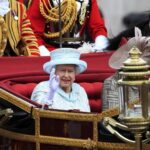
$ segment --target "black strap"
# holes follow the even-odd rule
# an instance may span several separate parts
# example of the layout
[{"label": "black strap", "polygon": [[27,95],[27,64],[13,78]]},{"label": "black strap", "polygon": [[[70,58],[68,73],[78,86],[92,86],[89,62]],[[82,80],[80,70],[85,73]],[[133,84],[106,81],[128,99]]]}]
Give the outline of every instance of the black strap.
[{"label": "black strap", "polygon": [[49,0],[50,3],[52,7],[54,7],[53,0]]},{"label": "black strap", "polygon": [[28,7],[29,0],[24,0],[24,4],[26,7],[27,9]]}]

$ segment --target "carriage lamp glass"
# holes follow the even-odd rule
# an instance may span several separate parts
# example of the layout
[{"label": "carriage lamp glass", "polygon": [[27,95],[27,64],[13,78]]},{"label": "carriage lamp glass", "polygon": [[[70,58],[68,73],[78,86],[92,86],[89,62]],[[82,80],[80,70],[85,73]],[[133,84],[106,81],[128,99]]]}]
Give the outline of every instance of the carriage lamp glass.
[{"label": "carriage lamp glass", "polygon": [[150,120],[149,115],[150,117],[150,80],[148,76],[149,74],[150,76],[149,65],[141,58],[140,57],[141,53],[138,48],[134,47],[130,50],[129,55],[130,57],[124,62],[120,72],[118,73],[123,77],[118,81],[119,91],[119,104],[120,112],[119,119],[125,123],[125,124],[130,126],[132,122],[133,124],[141,123],[145,125],[149,125]]},{"label": "carriage lamp glass", "polygon": [[149,94],[150,88],[149,89],[150,84],[143,83],[143,85],[141,82],[141,85],[121,85],[122,83],[125,84],[121,81],[119,82],[120,86],[119,88],[120,98],[120,118],[121,116],[124,117],[132,118],[137,117],[135,118],[140,117],[138,118],[142,117],[147,118],[150,114],[150,104],[149,100],[150,100]]}]

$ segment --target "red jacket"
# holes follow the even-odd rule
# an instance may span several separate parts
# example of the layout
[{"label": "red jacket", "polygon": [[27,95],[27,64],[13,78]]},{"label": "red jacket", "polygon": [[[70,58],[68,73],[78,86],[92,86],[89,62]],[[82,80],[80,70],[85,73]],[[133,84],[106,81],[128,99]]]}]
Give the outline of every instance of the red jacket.
[{"label": "red jacket", "polygon": [[[88,16],[86,17],[83,25],[81,29],[84,30],[85,28],[85,24],[86,26],[87,24],[90,35],[93,40],[94,41],[97,36],[102,35],[107,36],[107,32],[103,19],[100,14],[100,13],[96,0],[91,0],[91,7],[90,16]],[[28,15],[32,25],[33,29],[38,40],[39,47],[41,45],[45,45],[50,51],[54,49],[56,47],[50,46],[52,45],[47,45],[42,38],[44,32],[45,26],[45,22],[46,22],[45,18],[41,15],[39,7],[39,1],[41,0],[32,0],[32,2],[27,12]],[[44,1],[47,3],[47,0]]]}]

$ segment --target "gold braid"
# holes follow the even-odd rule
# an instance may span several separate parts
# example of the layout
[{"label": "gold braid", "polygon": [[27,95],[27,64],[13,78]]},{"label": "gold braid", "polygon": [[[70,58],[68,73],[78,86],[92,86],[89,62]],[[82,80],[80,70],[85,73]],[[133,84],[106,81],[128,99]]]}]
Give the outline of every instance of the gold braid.
[{"label": "gold braid", "polygon": [[[62,25],[61,34],[63,35],[65,33],[74,25],[77,18],[77,8],[76,1],[74,0],[63,0],[63,2],[61,4],[61,17]],[[40,12],[42,15],[46,20],[46,22],[50,22],[59,23],[59,8],[58,6],[52,7],[49,1],[48,0],[48,4],[45,3],[45,0],[40,0]],[[54,38],[59,37],[60,33],[60,31],[56,32],[54,32],[44,33],[44,36],[48,38]]]},{"label": "gold braid", "polygon": [[4,54],[4,53],[6,47],[7,41],[7,29],[6,24],[3,17],[1,15],[0,18],[0,56],[3,56]]},{"label": "gold braid", "polygon": [[28,0],[27,9],[29,8],[32,2],[32,0]]}]

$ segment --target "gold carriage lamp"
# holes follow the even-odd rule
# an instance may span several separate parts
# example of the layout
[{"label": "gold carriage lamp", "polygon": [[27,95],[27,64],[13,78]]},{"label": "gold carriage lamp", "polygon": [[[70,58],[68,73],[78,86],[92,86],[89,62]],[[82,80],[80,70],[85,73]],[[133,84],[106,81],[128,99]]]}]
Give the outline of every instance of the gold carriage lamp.
[{"label": "gold carriage lamp", "polygon": [[[120,114],[118,118],[119,122],[113,119],[108,117],[104,118],[104,124],[107,129],[112,133],[116,135],[121,139],[126,142],[132,143],[136,143],[136,150],[141,150],[142,148],[142,142],[146,143],[150,141],[150,135],[148,131],[150,123],[150,79],[147,77],[150,75],[149,66],[142,58],[140,58],[141,53],[138,48],[134,47],[129,51],[129,58],[124,62],[120,72],[118,73],[122,76],[120,80],[118,80],[119,98],[119,110]],[[134,133],[135,141],[133,140],[128,139],[112,128],[112,126],[120,128],[131,132]],[[142,141],[142,136],[144,133],[146,138]]]},{"label": "gold carriage lamp", "polygon": [[126,124],[133,122],[133,123],[137,121],[142,123],[143,125],[143,120],[146,124],[147,120],[149,123],[150,119],[149,117],[150,113],[150,87],[150,79],[146,76],[150,75],[149,67],[144,60],[140,58],[141,53],[138,48],[134,47],[130,50],[129,54],[130,58],[129,58],[122,64],[125,64],[121,67],[122,69],[123,70],[118,73],[123,77],[119,80],[118,79],[119,91],[120,98],[119,96],[120,108],[120,114],[119,118]]}]

